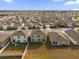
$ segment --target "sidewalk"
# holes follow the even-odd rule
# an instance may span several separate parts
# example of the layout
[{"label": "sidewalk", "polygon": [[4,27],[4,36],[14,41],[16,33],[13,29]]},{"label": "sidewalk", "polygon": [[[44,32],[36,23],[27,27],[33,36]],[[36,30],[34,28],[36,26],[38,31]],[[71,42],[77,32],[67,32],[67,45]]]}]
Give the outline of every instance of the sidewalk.
[{"label": "sidewalk", "polygon": [[30,43],[28,43],[23,54],[21,59],[24,59],[25,54],[27,50],[27,48],[29,44]]},{"label": "sidewalk", "polygon": [[2,53],[1,55],[0,53],[0,57],[12,56],[22,56],[23,53]]}]

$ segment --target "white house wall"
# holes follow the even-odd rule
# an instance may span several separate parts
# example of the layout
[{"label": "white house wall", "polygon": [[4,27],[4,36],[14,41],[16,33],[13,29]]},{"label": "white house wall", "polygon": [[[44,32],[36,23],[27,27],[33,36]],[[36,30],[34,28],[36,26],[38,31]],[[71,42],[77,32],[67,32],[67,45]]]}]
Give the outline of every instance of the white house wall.
[{"label": "white house wall", "polygon": [[26,39],[26,43],[28,39],[27,35],[25,39],[24,37],[26,36],[20,36],[18,39],[18,36],[13,36],[13,39],[11,36],[11,40],[15,40],[16,43],[18,40],[22,43],[25,42]]}]

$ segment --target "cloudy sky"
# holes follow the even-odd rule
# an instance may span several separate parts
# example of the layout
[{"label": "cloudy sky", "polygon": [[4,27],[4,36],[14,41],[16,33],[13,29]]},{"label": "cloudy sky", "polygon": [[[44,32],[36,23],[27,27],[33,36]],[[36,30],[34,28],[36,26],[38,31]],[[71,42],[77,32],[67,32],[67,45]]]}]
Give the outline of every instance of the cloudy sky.
[{"label": "cloudy sky", "polygon": [[28,10],[79,10],[79,0],[0,0],[0,8],[1,10],[6,9],[15,9]]}]

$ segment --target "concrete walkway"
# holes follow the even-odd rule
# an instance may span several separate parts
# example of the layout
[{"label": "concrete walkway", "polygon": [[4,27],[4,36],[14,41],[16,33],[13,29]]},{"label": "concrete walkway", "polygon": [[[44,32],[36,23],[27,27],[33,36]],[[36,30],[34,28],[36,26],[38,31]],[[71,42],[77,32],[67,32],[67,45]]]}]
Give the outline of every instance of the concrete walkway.
[{"label": "concrete walkway", "polygon": [[2,53],[1,55],[0,53],[0,57],[12,56],[22,56],[23,53]]},{"label": "concrete walkway", "polygon": [[30,43],[28,43],[23,54],[22,58],[20,59],[24,59],[25,54],[27,50],[27,48],[29,44]]}]

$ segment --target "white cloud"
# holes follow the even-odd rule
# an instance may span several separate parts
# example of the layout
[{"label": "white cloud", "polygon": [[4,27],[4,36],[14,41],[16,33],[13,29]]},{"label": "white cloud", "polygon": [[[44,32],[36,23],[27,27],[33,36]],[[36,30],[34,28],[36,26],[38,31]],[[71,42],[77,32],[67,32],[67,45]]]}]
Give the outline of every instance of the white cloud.
[{"label": "white cloud", "polygon": [[72,9],[75,10],[79,10],[79,9]]},{"label": "white cloud", "polygon": [[14,0],[3,0],[6,2],[10,3]]},{"label": "white cloud", "polygon": [[71,0],[73,1],[68,1],[63,5],[74,5],[79,4],[79,0],[73,0],[75,1]]}]

